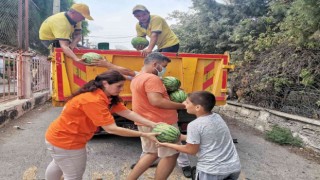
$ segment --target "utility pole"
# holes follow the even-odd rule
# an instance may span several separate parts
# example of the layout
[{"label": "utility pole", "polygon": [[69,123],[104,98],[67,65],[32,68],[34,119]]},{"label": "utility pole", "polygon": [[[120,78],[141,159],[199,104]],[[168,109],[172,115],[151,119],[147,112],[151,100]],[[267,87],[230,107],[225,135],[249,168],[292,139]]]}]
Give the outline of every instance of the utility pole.
[{"label": "utility pole", "polygon": [[53,0],[53,14],[55,14],[59,12],[60,12],[60,0]]},{"label": "utility pole", "polygon": [[17,32],[18,42],[19,54],[17,64],[17,76],[18,82],[17,80],[17,85],[18,91],[17,89],[18,97],[20,98],[24,97],[23,96],[24,87],[22,83],[23,72],[23,68],[22,61],[23,63],[22,55],[23,49],[22,51],[23,45],[23,26],[22,28],[23,22],[23,0],[19,0],[18,9],[18,28]]},{"label": "utility pole", "polygon": [[29,18],[29,0],[25,0],[25,15],[24,20],[25,36],[24,40],[25,42],[25,46],[24,48],[27,52],[29,49],[29,20],[28,22]]},{"label": "utility pole", "polygon": [[[18,98],[21,99],[28,99],[32,97],[33,96],[31,82],[32,84],[31,73],[31,66],[32,54],[29,53],[29,26],[28,22],[29,18],[29,0],[19,0],[18,9],[18,29],[17,33],[18,39],[19,55],[17,58],[17,78]],[[23,10],[23,2],[25,6]],[[24,29],[23,26],[23,19],[24,21]],[[24,11],[24,15],[23,17],[23,13]],[[24,38],[24,42],[23,44],[23,40]]]},{"label": "utility pole", "polygon": [[29,16],[29,0],[25,0],[25,20],[24,24],[25,32],[25,38],[24,36],[25,45],[24,50],[25,48],[24,54],[23,52],[22,57],[23,63],[22,61],[23,69],[22,75],[23,79],[23,83],[24,89],[23,87],[24,92],[23,94],[23,98],[28,99],[33,97],[32,86],[31,64],[32,58],[34,55],[31,54],[33,53],[29,53],[29,22],[28,24]]}]

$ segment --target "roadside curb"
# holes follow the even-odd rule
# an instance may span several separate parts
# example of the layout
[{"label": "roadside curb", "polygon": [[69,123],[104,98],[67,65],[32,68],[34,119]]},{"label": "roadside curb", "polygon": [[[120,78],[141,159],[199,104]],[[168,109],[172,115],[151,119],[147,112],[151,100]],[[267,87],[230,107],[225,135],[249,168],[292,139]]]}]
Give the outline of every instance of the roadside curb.
[{"label": "roadside curb", "polygon": [[306,145],[316,151],[320,152],[320,139],[318,138],[320,135],[320,120],[313,119],[281,112],[264,108],[258,107],[251,105],[244,104],[231,101],[228,101],[226,105],[222,106],[216,106],[214,109],[215,112],[242,122],[262,132],[265,132],[271,130],[273,125],[278,125],[282,127],[289,128],[293,134],[293,135],[298,136],[303,140]]},{"label": "roadside curb", "polygon": [[4,126],[7,123],[12,120],[14,120],[20,117],[27,112],[44,103],[51,98],[50,92],[48,91],[42,91],[44,92],[40,92],[34,93],[32,98],[28,99],[19,99],[12,101],[0,103],[1,104],[0,111],[0,128]]}]

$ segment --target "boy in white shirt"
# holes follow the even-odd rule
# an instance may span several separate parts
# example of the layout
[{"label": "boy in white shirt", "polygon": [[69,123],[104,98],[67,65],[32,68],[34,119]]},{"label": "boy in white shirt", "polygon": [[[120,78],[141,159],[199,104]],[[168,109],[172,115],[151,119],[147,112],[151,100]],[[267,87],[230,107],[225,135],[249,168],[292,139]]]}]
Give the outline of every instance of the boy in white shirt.
[{"label": "boy in white shirt", "polygon": [[212,93],[205,91],[199,91],[188,94],[188,97],[184,103],[189,114],[193,114],[197,116],[197,119],[189,123],[187,129],[188,135],[181,135],[181,140],[188,142],[184,145],[181,145],[169,143],[158,143],[158,146],[163,146],[172,148],[184,153],[195,155],[197,155],[198,159],[196,170],[196,179],[205,180],[218,180],[222,179],[235,180],[239,178],[241,167],[239,158],[229,130],[226,124],[219,114],[211,112],[211,111],[215,104],[215,97]]}]

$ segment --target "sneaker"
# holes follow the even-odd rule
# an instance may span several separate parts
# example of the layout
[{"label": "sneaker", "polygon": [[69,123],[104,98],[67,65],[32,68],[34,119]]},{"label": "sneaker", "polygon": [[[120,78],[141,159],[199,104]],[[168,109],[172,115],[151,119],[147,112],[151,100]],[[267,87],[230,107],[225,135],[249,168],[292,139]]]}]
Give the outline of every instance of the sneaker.
[{"label": "sneaker", "polygon": [[191,178],[192,174],[191,173],[191,167],[189,166],[185,166],[187,167],[182,167],[182,169],[183,173],[186,178]]},{"label": "sneaker", "polygon": [[196,176],[196,166],[195,166],[191,168],[191,172],[192,178],[191,176],[192,180],[195,180]]}]

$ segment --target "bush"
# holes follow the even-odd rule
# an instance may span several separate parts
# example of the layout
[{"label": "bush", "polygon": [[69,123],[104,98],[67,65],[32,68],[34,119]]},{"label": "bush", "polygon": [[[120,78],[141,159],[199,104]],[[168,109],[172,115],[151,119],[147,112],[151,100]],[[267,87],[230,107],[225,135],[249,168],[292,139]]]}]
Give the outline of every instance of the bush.
[{"label": "bush", "polygon": [[300,147],[302,147],[303,143],[300,137],[294,137],[291,132],[290,129],[286,128],[283,128],[277,125],[274,125],[272,128],[272,130],[267,132],[266,135],[266,139],[279,144],[282,145],[290,145]]}]

